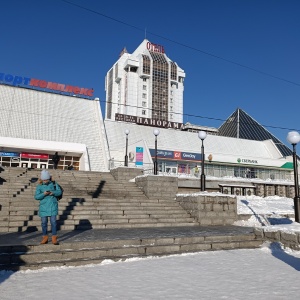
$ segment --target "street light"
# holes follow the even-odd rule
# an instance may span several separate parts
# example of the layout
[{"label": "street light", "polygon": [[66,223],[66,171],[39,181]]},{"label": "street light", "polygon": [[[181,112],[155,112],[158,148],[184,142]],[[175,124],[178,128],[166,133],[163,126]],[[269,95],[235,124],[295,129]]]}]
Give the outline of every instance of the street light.
[{"label": "street light", "polygon": [[130,132],[130,131],[129,129],[125,129],[124,133],[126,134],[126,148],[125,157],[124,166],[128,167],[128,136]]},{"label": "street light", "polygon": [[298,176],[298,167],[297,163],[296,146],[300,141],[300,135],[298,132],[294,131],[290,132],[289,132],[287,136],[287,140],[293,147],[293,158],[294,178],[294,185],[295,191],[294,204],[295,218],[295,222],[296,222],[300,223],[300,218],[299,220],[300,214],[300,200],[299,195]]},{"label": "street light", "polygon": [[205,191],[205,181],[204,164],[204,144],[203,142],[207,135],[208,134],[204,131],[199,131],[198,133],[198,137],[200,138],[202,142],[201,151],[201,170],[200,183],[200,187],[201,191]]},{"label": "street light", "polygon": [[157,175],[157,137],[160,133],[159,129],[155,129],[154,128],[153,133],[155,136],[155,154],[154,169],[154,175]]}]

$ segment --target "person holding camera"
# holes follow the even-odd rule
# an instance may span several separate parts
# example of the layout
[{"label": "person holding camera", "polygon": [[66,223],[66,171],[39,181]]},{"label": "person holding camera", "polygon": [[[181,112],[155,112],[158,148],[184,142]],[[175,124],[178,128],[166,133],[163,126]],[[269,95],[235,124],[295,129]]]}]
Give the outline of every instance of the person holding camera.
[{"label": "person holding camera", "polygon": [[39,213],[38,213],[41,218],[41,222],[43,238],[40,244],[48,244],[48,236],[47,232],[48,224],[48,218],[50,218],[52,237],[52,244],[57,245],[59,244],[57,240],[57,229],[56,218],[58,214],[58,202],[57,197],[61,196],[62,192],[60,186],[53,181],[51,179],[50,173],[46,170],[42,170],[40,178],[40,183],[37,185],[34,198],[39,201]]}]

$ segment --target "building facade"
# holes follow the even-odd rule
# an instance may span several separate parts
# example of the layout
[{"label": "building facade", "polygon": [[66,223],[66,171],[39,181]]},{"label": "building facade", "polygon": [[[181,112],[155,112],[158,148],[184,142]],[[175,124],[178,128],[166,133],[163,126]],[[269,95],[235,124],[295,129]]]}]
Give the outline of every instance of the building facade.
[{"label": "building facade", "polygon": [[121,115],[145,118],[155,120],[182,123],[183,117],[183,98],[185,73],[177,64],[169,59],[165,53],[164,47],[160,45],[154,44],[145,39],[132,54],[129,54],[126,49],[123,49],[118,60],[108,72],[106,76],[105,84],[106,94],[106,110],[105,119],[110,120],[116,120],[116,115]]},{"label": "building facade", "polygon": [[[57,151],[61,158],[57,168],[62,169],[66,169],[71,166],[76,170],[99,171],[108,171],[108,154],[102,115],[99,99],[91,99],[83,98],[79,95],[71,95],[61,94],[5,84],[0,84],[0,107],[1,111],[0,126],[0,164],[4,167],[47,168],[51,169],[53,166],[51,157]],[[15,76],[9,75],[8,79],[13,78]],[[80,87],[76,90],[80,91]]]},{"label": "building facade", "polygon": [[[105,120],[106,133],[110,151],[111,160],[110,167],[124,166],[125,144],[125,129],[129,129],[128,140],[128,148],[129,166],[134,167],[141,167],[147,172],[152,172],[153,164],[157,156],[158,170],[160,174],[199,176],[201,172],[201,164],[202,160],[201,149],[201,141],[198,137],[197,132],[192,132],[167,128],[160,128],[122,121],[116,122]],[[272,140],[259,141],[226,137],[210,134],[209,133],[204,141],[205,154],[204,158],[205,168],[205,174],[214,177],[231,177],[254,178],[265,180],[292,180],[293,169],[292,156],[286,157],[282,155]],[[156,137],[153,131],[159,129],[159,133]]]},{"label": "building facade", "polygon": [[[182,124],[184,82],[185,72],[167,57],[163,47],[144,40],[136,50],[130,55],[124,48],[119,59],[108,72],[106,78],[106,109],[104,121],[98,98],[91,99],[92,90],[17,76],[0,73],[0,107],[2,114],[0,120],[0,163],[3,167],[52,168],[52,156],[56,151],[61,156],[58,169],[67,169],[71,164],[75,171],[106,171],[119,166],[124,166],[125,156],[129,158],[129,166],[145,169],[145,173],[153,173],[153,163],[157,158],[158,172],[162,174],[199,176],[203,159],[206,174],[214,177],[242,177],[246,178],[290,180],[293,174],[293,161],[290,153],[283,153],[272,136],[265,135],[259,141],[257,137],[242,135],[244,133],[262,132],[263,127],[249,120],[244,112],[239,111],[239,119],[247,122],[234,122],[233,117],[222,127],[218,129],[186,123]],[[208,134],[204,142],[206,154],[202,157],[200,140],[197,132],[204,129]],[[232,134],[232,124],[238,124],[237,131],[240,135]]]}]

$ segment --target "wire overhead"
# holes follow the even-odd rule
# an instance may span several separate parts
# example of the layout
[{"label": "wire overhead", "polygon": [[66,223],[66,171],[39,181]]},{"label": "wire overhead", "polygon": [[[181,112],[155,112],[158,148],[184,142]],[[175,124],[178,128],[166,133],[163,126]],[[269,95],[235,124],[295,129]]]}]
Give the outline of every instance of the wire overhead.
[{"label": "wire overhead", "polygon": [[[184,113],[173,112],[173,114],[181,115],[183,116],[197,118],[206,119],[215,121],[219,121],[224,122],[228,120],[229,119],[225,119],[210,117],[197,115]],[[267,128],[279,129],[293,131],[293,130],[300,131],[300,129],[290,128],[276,126],[261,124],[260,125]],[[125,104],[121,104],[116,102],[110,102],[110,103],[122,106],[125,106],[133,108],[138,108],[146,110],[152,110],[152,108],[148,108],[140,106],[134,105]],[[106,103],[108,102],[105,100],[97,100],[101,103],[107,104]],[[247,124],[252,124],[254,123],[246,122],[244,123]],[[163,112],[163,110],[157,109],[155,110]],[[234,123],[238,121],[233,121]],[[207,127],[211,127],[213,126],[209,126]]]},{"label": "wire overhead", "polygon": [[137,30],[140,31],[144,32],[144,33],[146,37],[146,33],[161,38],[170,42],[195,51],[212,57],[226,62],[252,71],[269,77],[289,83],[300,87],[300,83],[295,82],[281,77],[276,76],[271,74],[252,67],[236,62],[208,52],[191,46],[185,44],[171,39],[164,36],[160,35],[139,27],[130,24],[115,18],[109,16],[94,10],[85,7],[71,2],[66,0],[61,0],[61,1],[69,4],[79,8],[90,12],[101,16],[111,20],[127,26]]},{"label": "wire overhead", "polygon": [[[141,28],[120,20],[107,15],[89,8],[79,5],[67,0],[61,0],[61,1],[73,6],[87,11],[103,17],[113,21],[132,28],[139,31],[144,32],[144,35],[149,34],[186,48],[206,55],[226,62],[252,71],[260,74],[298,86],[300,86],[300,83],[285,79],[260,70],[222,57],[194,47],[185,44],[155,33],[147,30],[146,28]],[[190,114],[183,113],[182,115],[188,117],[200,118],[205,119],[218,121],[225,122],[227,119],[223,119]],[[269,128],[287,130],[295,130],[300,131],[299,129],[294,129],[282,127],[260,124],[263,126]],[[141,108],[138,106],[134,106],[126,105],[132,107]],[[100,100],[101,103],[106,103],[106,101]]]}]

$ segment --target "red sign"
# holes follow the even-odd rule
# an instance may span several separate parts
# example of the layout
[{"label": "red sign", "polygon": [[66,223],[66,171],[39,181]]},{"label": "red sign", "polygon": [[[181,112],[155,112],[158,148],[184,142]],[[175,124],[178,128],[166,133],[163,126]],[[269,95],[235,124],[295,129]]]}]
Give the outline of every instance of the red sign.
[{"label": "red sign", "polygon": [[94,90],[92,89],[84,88],[80,88],[80,87],[62,84],[50,82],[42,80],[35,79],[31,79],[29,84],[32,86],[38,87],[40,88],[53,90],[60,91],[68,93],[85,95],[86,96],[92,97],[93,95]]},{"label": "red sign", "polygon": [[175,151],[174,152],[174,158],[177,159],[181,159],[181,152]]},{"label": "red sign", "polygon": [[52,90],[77,95],[77,94],[86,96],[91,97],[93,96],[94,90],[90,88],[83,88],[76,86],[67,85],[53,82],[48,82],[48,81],[31,78],[19,76],[15,76],[10,74],[0,73],[0,81],[4,81],[6,83],[11,84],[15,86],[19,85],[30,86],[39,88]]},{"label": "red sign", "polygon": [[43,159],[49,159],[49,155],[48,154],[44,154],[28,153],[21,153],[21,158],[28,158]]},{"label": "red sign", "polygon": [[150,51],[154,52],[165,53],[164,47],[160,45],[151,43],[149,42],[147,42],[147,49]]}]

